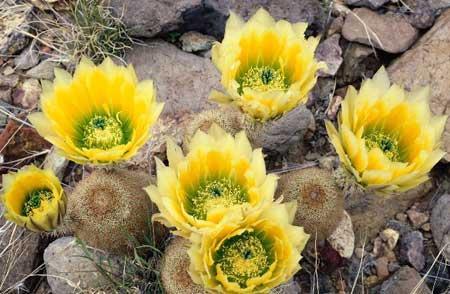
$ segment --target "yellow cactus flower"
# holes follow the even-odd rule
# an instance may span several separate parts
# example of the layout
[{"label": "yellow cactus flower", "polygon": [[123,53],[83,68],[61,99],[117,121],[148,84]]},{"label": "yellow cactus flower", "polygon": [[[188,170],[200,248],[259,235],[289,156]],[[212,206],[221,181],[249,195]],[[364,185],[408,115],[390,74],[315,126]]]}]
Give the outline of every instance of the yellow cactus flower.
[{"label": "yellow cactus flower", "polygon": [[237,212],[230,214],[214,228],[207,230],[201,234],[192,234],[190,239],[192,244],[188,251],[191,261],[189,273],[194,282],[202,285],[210,291],[222,293],[267,293],[273,288],[287,281],[300,269],[299,262],[301,258],[301,253],[304,248],[309,237],[301,227],[291,225],[296,211],[296,202],[284,204],[274,203],[259,214],[251,214],[244,218]]},{"label": "yellow cactus flower", "polygon": [[439,149],[440,138],[446,122],[446,116],[432,116],[428,103],[430,91],[427,87],[408,92],[396,84],[391,85],[389,78],[385,69],[381,68],[372,79],[364,81],[359,92],[350,86],[342,103],[338,121],[338,131],[328,120],[326,124],[328,135],[337,152],[344,167],[351,172],[358,183],[381,193],[402,192],[410,189],[428,180],[428,173],[435,164],[444,156],[445,152]]},{"label": "yellow cactus flower", "polygon": [[314,60],[314,53],[320,38],[305,38],[304,34],[308,23],[298,23],[292,24],[284,20],[276,22],[265,9],[261,8],[246,23],[238,16],[232,12],[227,22],[223,41],[214,45],[212,51],[212,60],[222,75],[221,83],[225,89],[226,94],[213,90],[210,98],[218,102],[235,104],[252,117],[256,119],[264,121],[278,117],[307,101],[307,95],[316,83],[316,72],[325,65]]},{"label": "yellow cactus flower", "polygon": [[184,157],[182,149],[169,139],[167,143],[167,155],[170,166],[166,166],[157,158],[157,186],[151,185],[145,189],[153,202],[158,206],[160,214],[154,216],[154,220],[160,221],[167,226],[177,228],[176,234],[187,237],[192,233],[216,225],[230,211],[235,209],[248,211],[259,210],[272,202],[277,180],[276,175],[266,175],[265,163],[261,149],[252,150],[251,146],[244,132],[238,133],[235,138],[214,124],[206,134],[199,129],[190,141],[188,154]]},{"label": "yellow cactus flower", "polygon": [[132,64],[127,67],[115,65],[110,58],[106,58],[101,65],[95,66],[88,58],[83,58],[72,76],[64,70],[55,69],[55,82],[42,81],[41,107],[43,112],[30,114],[29,119],[41,136],[56,146],[63,156],[78,163],[106,164],[130,159],[148,139],[150,135],[150,128],[157,119],[164,105],[156,102],[154,86],[152,80],[138,81]]},{"label": "yellow cactus flower", "polygon": [[32,231],[38,232],[45,231],[52,231],[61,223],[66,211],[66,197],[58,179],[51,170],[43,170],[32,165],[25,167],[14,173],[4,174],[2,178],[3,188],[3,193],[0,198],[5,208],[5,218],[15,223]]}]

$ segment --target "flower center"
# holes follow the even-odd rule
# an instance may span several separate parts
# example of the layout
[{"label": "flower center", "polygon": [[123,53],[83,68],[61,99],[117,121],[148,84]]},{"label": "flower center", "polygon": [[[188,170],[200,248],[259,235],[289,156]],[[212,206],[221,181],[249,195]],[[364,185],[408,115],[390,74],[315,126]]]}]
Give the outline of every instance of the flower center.
[{"label": "flower center", "polygon": [[363,136],[366,145],[369,150],[377,147],[381,149],[388,158],[392,161],[401,161],[402,157],[400,148],[397,140],[391,136],[383,132],[379,131],[373,131],[368,133]]},{"label": "flower center", "polygon": [[288,87],[284,73],[280,69],[276,69],[268,66],[251,66],[240,78],[240,92],[242,92],[245,87],[261,91],[276,90],[286,90]]},{"label": "flower center", "polygon": [[215,178],[202,181],[198,186],[196,190],[188,193],[187,202],[187,212],[197,219],[206,220],[209,211],[215,208],[228,207],[248,202],[248,197],[246,191],[237,183],[232,179],[224,177],[225,178]]},{"label": "flower center", "polygon": [[44,189],[38,189],[34,190],[27,194],[25,202],[22,208],[22,213],[20,213],[24,216],[29,216],[33,215],[33,211],[38,208],[42,206],[40,205],[45,201],[49,201],[54,197],[52,192],[51,190],[47,188],[42,188]]},{"label": "flower center", "polygon": [[124,138],[122,123],[118,117],[113,117],[105,115],[94,115],[91,119],[86,122],[82,127],[82,146],[89,149],[94,148],[102,149],[104,150],[109,149],[122,143]]},{"label": "flower center", "polygon": [[272,260],[270,252],[270,246],[267,246],[267,242],[262,235],[254,231],[246,231],[241,234],[230,238],[224,241],[220,247],[215,253],[214,258],[216,268],[220,268],[224,273],[226,275],[229,282],[235,282],[239,284],[241,288],[247,287],[246,283],[248,279],[259,277],[268,271]]}]

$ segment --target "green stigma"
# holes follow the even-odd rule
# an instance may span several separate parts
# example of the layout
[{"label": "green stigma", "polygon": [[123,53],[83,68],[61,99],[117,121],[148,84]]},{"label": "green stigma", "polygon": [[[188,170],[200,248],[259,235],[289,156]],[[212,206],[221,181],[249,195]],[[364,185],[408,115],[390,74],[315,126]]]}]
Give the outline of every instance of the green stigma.
[{"label": "green stigma", "polygon": [[366,146],[369,150],[377,147],[381,149],[386,156],[388,158],[392,161],[402,161],[402,156],[399,145],[398,141],[396,139],[382,131],[371,131],[364,135],[365,142]]},{"label": "green stigma", "polygon": [[229,282],[235,282],[239,284],[241,288],[247,287],[246,283],[248,279],[259,277],[268,271],[273,259],[270,251],[271,249],[270,242],[263,237],[263,234],[252,231],[246,231],[241,234],[230,238],[224,241],[220,247],[215,253],[214,258],[216,268],[220,268],[224,273],[226,275]]},{"label": "green stigma", "polygon": [[248,202],[248,196],[245,190],[231,178],[224,177],[222,178],[215,178],[203,180],[194,190],[188,192],[187,203],[187,212],[197,219],[205,220],[207,218],[208,212],[212,209],[220,207],[229,207],[247,202]]},{"label": "green stigma", "polygon": [[96,148],[104,150],[109,149],[115,146],[122,144],[124,138],[124,134],[121,122],[118,117],[113,117],[105,115],[95,115],[91,118],[81,127],[82,135],[81,142],[82,140],[82,146],[89,149]]},{"label": "green stigma", "polygon": [[268,66],[253,66],[248,69],[245,73],[243,73],[239,79],[240,85],[240,91],[242,92],[243,88],[249,87],[249,88],[261,91],[276,90],[287,90],[288,86],[285,75],[280,69],[276,69]]},{"label": "green stigma", "polygon": [[21,214],[24,216],[30,216],[33,214],[33,210],[40,207],[43,201],[48,201],[52,199],[53,197],[53,193],[50,189],[46,188],[42,188],[44,189],[38,189],[34,190],[27,194],[24,205],[23,205]]}]

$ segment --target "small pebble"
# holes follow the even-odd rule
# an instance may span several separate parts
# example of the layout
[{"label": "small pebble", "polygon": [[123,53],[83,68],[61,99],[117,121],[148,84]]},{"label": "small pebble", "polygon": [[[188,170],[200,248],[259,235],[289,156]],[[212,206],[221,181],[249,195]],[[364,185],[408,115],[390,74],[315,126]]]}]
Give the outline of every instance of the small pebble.
[{"label": "small pebble", "polygon": [[424,248],[424,239],[422,233],[419,231],[412,231],[402,236],[400,247],[400,256],[402,261],[407,262],[413,266],[417,271],[421,271],[424,267],[425,263]]},{"label": "small pebble", "polygon": [[407,215],[410,221],[415,228],[417,228],[426,223],[429,219],[429,215],[428,213],[424,213],[413,209],[411,209],[407,211]]},{"label": "small pebble", "polygon": [[3,74],[6,76],[8,76],[14,73],[14,69],[10,66],[6,66],[4,70],[3,69]]},{"label": "small pebble", "polygon": [[372,253],[373,251],[374,256],[378,257],[383,255],[384,248],[383,247],[383,241],[380,237],[376,237],[373,245],[374,247]]},{"label": "small pebble", "polygon": [[395,247],[398,241],[400,235],[399,232],[393,229],[389,228],[387,228],[380,233],[380,237],[386,242],[387,246],[390,250],[393,250]]},{"label": "small pebble", "polygon": [[377,275],[379,279],[384,279],[389,276],[388,263],[388,258],[386,257],[381,257],[376,260],[376,269]]},{"label": "small pebble", "polygon": [[396,219],[403,222],[404,221],[406,221],[407,217],[408,216],[404,213],[397,213],[396,215]]},{"label": "small pebble", "polygon": [[427,232],[431,231],[431,227],[430,223],[426,223],[422,225],[421,229],[426,232]]},{"label": "small pebble", "polygon": [[365,286],[366,284],[369,288],[370,287],[376,284],[378,281],[379,280],[377,276],[376,275],[372,275],[368,277],[364,280]]}]

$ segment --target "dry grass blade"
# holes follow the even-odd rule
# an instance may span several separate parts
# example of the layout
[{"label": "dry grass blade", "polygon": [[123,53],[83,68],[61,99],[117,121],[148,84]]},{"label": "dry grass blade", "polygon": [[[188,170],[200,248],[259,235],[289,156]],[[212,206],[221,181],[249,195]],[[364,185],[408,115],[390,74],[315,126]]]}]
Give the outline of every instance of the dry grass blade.
[{"label": "dry grass blade", "polygon": [[349,13],[351,13],[363,26],[368,39],[369,43],[372,48],[373,51],[376,58],[378,58],[378,56],[376,52],[375,47],[372,40],[372,35],[375,39],[375,40],[382,50],[385,50],[383,44],[376,33],[365,23],[363,19],[360,18],[357,14],[350,10],[349,9]]},{"label": "dry grass blade", "polygon": [[[18,266],[22,256],[27,253],[24,245],[31,240],[33,233],[23,230],[16,225],[8,221],[0,228],[0,243],[5,245],[3,249],[0,253],[0,257],[2,260],[2,266],[0,269],[0,292],[5,293],[22,288],[25,280],[31,275],[25,276],[7,289],[5,289],[5,284],[10,277],[14,269]],[[38,268],[33,270],[32,274],[39,272],[42,268]]]},{"label": "dry grass blade", "polygon": [[53,50],[52,53],[41,52],[42,55],[46,55],[53,61],[63,63],[69,66],[73,66],[78,63],[82,56],[87,56],[97,63],[108,57],[114,57],[120,60],[123,55],[125,50],[129,48],[133,41],[128,35],[126,30],[120,18],[114,16],[109,8],[102,5],[103,1],[97,0],[75,0],[72,5],[69,13],[61,13],[53,9],[48,10],[51,15],[34,14],[35,20],[29,23],[35,29],[33,33],[21,30],[21,33],[32,38],[41,44]]},{"label": "dry grass blade", "polygon": [[362,251],[363,253],[360,259],[360,261],[356,277],[355,278],[350,294],[353,294],[356,288],[359,276],[361,274],[362,292],[363,294],[364,292],[364,277],[363,279],[364,273],[363,275],[362,269],[364,261],[364,255],[366,242],[366,238],[365,237],[362,246]]},{"label": "dry grass blade", "polygon": [[437,262],[439,262],[439,259],[442,255],[445,249],[450,246],[450,243],[446,243],[441,249],[438,254],[435,258],[432,264],[429,269],[412,291],[411,294],[418,294],[422,293],[420,292],[419,291],[421,287],[424,283],[427,277],[429,277],[430,273]]},{"label": "dry grass blade", "polygon": [[[105,262],[99,261],[96,257],[92,255],[88,247],[80,240],[78,241],[84,253],[84,257],[95,263],[97,269],[104,277],[110,281],[112,286],[108,293],[149,293],[160,294],[164,293],[160,277],[158,261],[161,259],[162,253],[161,249],[154,242],[152,236],[147,236],[144,244],[135,246],[133,256],[130,257],[126,256],[121,261],[121,275],[111,272],[111,267],[105,266]],[[137,245],[137,241],[130,237],[130,241]],[[110,260],[106,258],[106,264],[111,264]]]},{"label": "dry grass blade", "polygon": [[24,125],[31,127],[33,127],[32,125],[25,121],[19,118],[13,113],[7,110],[5,107],[1,106],[0,107],[0,112],[7,116],[7,117],[12,119],[18,122],[19,122]]}]

